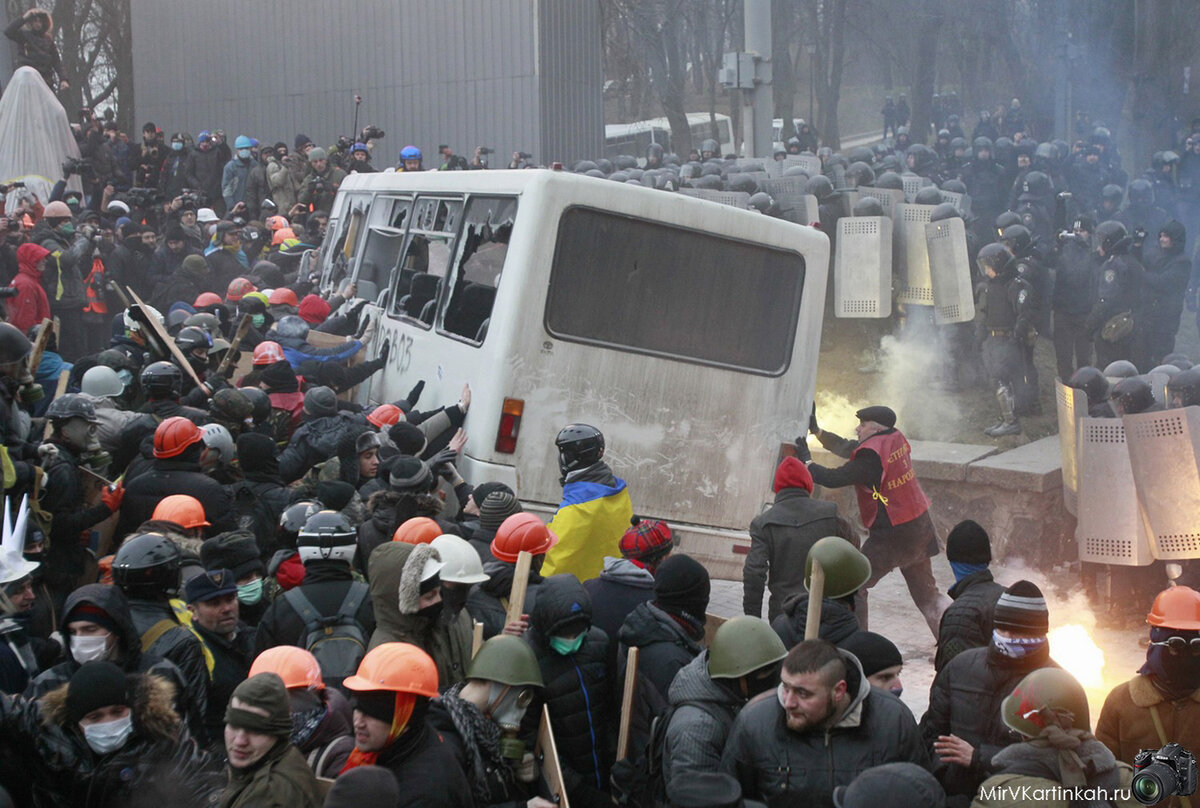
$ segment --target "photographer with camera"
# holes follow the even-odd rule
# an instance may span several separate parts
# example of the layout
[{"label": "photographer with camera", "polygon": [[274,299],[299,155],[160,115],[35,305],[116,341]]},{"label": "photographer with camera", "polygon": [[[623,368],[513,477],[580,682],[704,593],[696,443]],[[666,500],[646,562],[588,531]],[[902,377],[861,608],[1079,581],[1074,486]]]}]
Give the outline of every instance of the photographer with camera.
[{"label": "photographer with camera", "polygon": [[61,58],[53,37],[53,21],[49,12],[40,8],[30,8],[22,16],[14,18],[4,31],[5,36],[17,44],[18,52],[17,63],[19,67],[28,66],[38,71],[52,90],[64,91],[69,89],[69,84],[66,79]]},{"label": "photographer with camera", "polygon": [[488,155],[492,154],[494,150],[490,148],[481,146],[477,146],[474,153],[470,166],[471,170],[484,170],[489,168]]},{"label": "photographer with camera", "polygon": [[535,166],[532,160],[532,155],[528,153],[518,151],[513,153],[508,169],[521,169]]},{"label": "photographer with camera", "polygon": [[[1110,749],[1118,760],[1135,766],[1140,750],[1158,750],[1170,743],[1180,744],[1185,750],[1200,749],[1200,593],[1186,586],[1173,586],[1158,594],[1147,618],[1150,634],[1145,663],[1132,679],[1115,687],[1107,696],[1096,727],[1095,736]],[[1177,795],[1159,804],[1177,808],[1184,804]]]},{"label": "photographer with camera", "polygon": [[299,195],[298,202],[314,210],[331,210],[338,188],[346,176],[346,172],[340,168],[330,164],[326,150],[320,147],[314,147],[307,154],[312,173],[307,177]]},{"label": "photographer with camera", "polygon": [[359,142],[354,144],[351,151],[351,157],[347,171],[348,174],[359,173],[377,173],[377,169],[370,163],[370,152],[368,147],[364,142]]},{"label": "photographer with camera", "polygon": [[460,155],[454,155],[452,148],[448,145],[443,144],[439,146],[439,152],[442,157],[442,163],[439,169],[443,171],[450,170],[467,170],[469,167],[465,158]]}]

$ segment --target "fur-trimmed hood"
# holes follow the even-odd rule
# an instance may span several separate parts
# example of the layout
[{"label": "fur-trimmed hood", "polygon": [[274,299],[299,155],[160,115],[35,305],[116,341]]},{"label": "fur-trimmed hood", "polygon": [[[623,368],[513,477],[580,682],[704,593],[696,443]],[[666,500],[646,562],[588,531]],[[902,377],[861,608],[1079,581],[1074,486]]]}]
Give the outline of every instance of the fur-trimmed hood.
[{"label": "fur-trimmed hood", "polygon": [[416,616],[421,571],[429,558],[436,557],[436,551],[430,545],[412,545],[401,542],[387,542],[378,546],[371,554],[368,565],[370,591],[377,627],[371,638],[370,648],[386,642],[401,641],[411,642],[414,637],[424,633],[428,627],[426,618]]},{"label": "fur-trimmed hood", "polygon": [[[175,694],[175,685],[154,675],[133,674],[126,678],[134,694],[132,712],[135,733],[152,741],[175,741],[180,727],[180,719],[173,706]],[[65,684],[44,695],[40,700],[43,720],[47,725],[57,726],[69,735],[73,729],[68,723],[66,702],[69,684]]]},{"label": "fur-trimmed hood", "polygon": [[419,608],[420,589],[423,570],[429,560],[441,561],[440,556],[437,550],[428,544],[415,545],[404,565],[398,589],[398,607],[401,614],[406,615],[414,615]]}]

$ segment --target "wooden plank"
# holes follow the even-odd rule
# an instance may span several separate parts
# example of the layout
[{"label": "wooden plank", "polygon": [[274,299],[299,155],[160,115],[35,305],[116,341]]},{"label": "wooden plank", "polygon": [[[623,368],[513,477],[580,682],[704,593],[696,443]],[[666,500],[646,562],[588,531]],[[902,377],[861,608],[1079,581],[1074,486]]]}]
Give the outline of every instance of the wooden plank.
[{"label": "wooden plank", "polygon": [[819,631],[825,580],[823,568],[818,560],[813,557],[809,585],[808,608],[804,640],[818,639]]},{"label": "wooden plank", "polygon": [[569,800],[565,789],[554,736],[547,706],[543,705],[542,713],[535,750],[535,757],[540,760],[542,776],[554,801],[562,808],[569,808]]},{"label": "wooden plank", "polygon": [[239,353],[239,346],[251,327],[252,323],[252,315],[247,312],[242,318],[235,333],[230,346],[214,374],[226,378],[230,368],[234,356]]},{"label": "wooden plank", "polygon": [[40,324],[38,334],[28,358],[27,365],[30,375],[36,378],[37,371],[44,353],[47,344],[50,338],[55,332],[52,326],[52,320],[46,317]]},{"label": "wooden plank", "polygon": [[532,555],[526,551],[521,551],[516,562],[514,578],[510,593],[509,602],[506,618],[506,625],[522,618],[532,559]]},{"label": "wooden plank", "polygon": [[484,624],[478,621],[473,621],[472,649],[471,653],[472,659],[476,656],[480,649],[483,643],[483,634]]},{"label": "wooden plank", "polygon": [[628,755],[628,745],[631,726],[633,704],[636,691],[636,686],[639,658],[639,647],[629,647],[627,654],[627,660],[620,718],[616,760],[625,760]]},{"label": "wooden plank", "polygon": [[132,288],[128,288],[129,295],[138,306],[140,310],[140,319],[153,333],[157,339],[167,350],[181,369],[191,377],[197,386],[209,390],[203,383],[187,359],[171,337],[167,333],[162,324],[155,318],[146,312],[148,306]]},{"label": "wooden plank", "polygon": [[704,643],[705,647],[710,647],[714,636],[718,628],[726,622],[728,618],[710,613],[706,613],[706,618]]},{"label": "wooden plank", "polygon": [[[55,398],[64,395],[66,392],[70,371],[65,369],[60,372],[55,392]],[[43,441],[48,440],[52,430],[52,423],[48,417],[45,423],[43,434]]]}]

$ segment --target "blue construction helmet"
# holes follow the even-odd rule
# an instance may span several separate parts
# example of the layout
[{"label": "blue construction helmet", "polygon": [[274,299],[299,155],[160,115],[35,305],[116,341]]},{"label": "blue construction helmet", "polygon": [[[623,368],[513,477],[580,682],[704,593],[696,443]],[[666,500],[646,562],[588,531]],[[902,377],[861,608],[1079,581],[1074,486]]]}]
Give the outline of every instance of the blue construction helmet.
[{"label": "blue construction helmet", "polygon": [[422,154],[419,148],[412,145],[408,145],[403,148],[400,153],[400,160],[418,160],[422,159]]},{"label": "blue construction helmet", "polygon": [[250,149],[254,147],[255,143],[251,138],[245,135],[239,135],[235,140],[234,145],[235,149]]}]

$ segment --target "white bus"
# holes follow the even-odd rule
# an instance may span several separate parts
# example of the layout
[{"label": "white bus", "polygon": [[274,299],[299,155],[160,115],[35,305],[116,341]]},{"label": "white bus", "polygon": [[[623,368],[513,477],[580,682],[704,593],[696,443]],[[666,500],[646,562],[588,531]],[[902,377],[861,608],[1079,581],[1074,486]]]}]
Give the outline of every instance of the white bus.
[{"label": "white bus", "polygon": [[512,486],[528,509],[548,517],[561,499],[555,435],[570,422],[592,423],[606,435],[608,463],[628,484],[635,513],[668,521],[686,552],[704,559],[716,575],[739,577],[749,523],[768,501],[781,445],[803,431],[813,398],[829,258],[829,238],[817,230],[699,199],[549,170],[354,174],[344,180],[334,205],[320,262],[323,289],[354,278],[377,324],[369,356],[390,341],[388,365],[358,392],[364,404],[400,399],[420,379],[427,383],[418,408],[455,402],[465,382],[474,392],[459,470],[473,483],[497,479]]},{"label": "white bus", "polygon": [[[637,157],[640,165],[644,165],[647,147],[652,143],[658,143],[668,152],[679,150],[671,148],[671,126],[666,116],[625,124],[610,124],[605,126],[605,138],[604,157],[611,158],[621,155],[631,155]],[[708,112],[686,113],[692,140],[692,147],[698,151],[703,140],[713,137],[713,119]],[[720,156],[733,154],[735,150],[731,117],[724,114],[715,114],[715,120]],[[687,154],[680,154],[681,159],[686,159]]]}]

